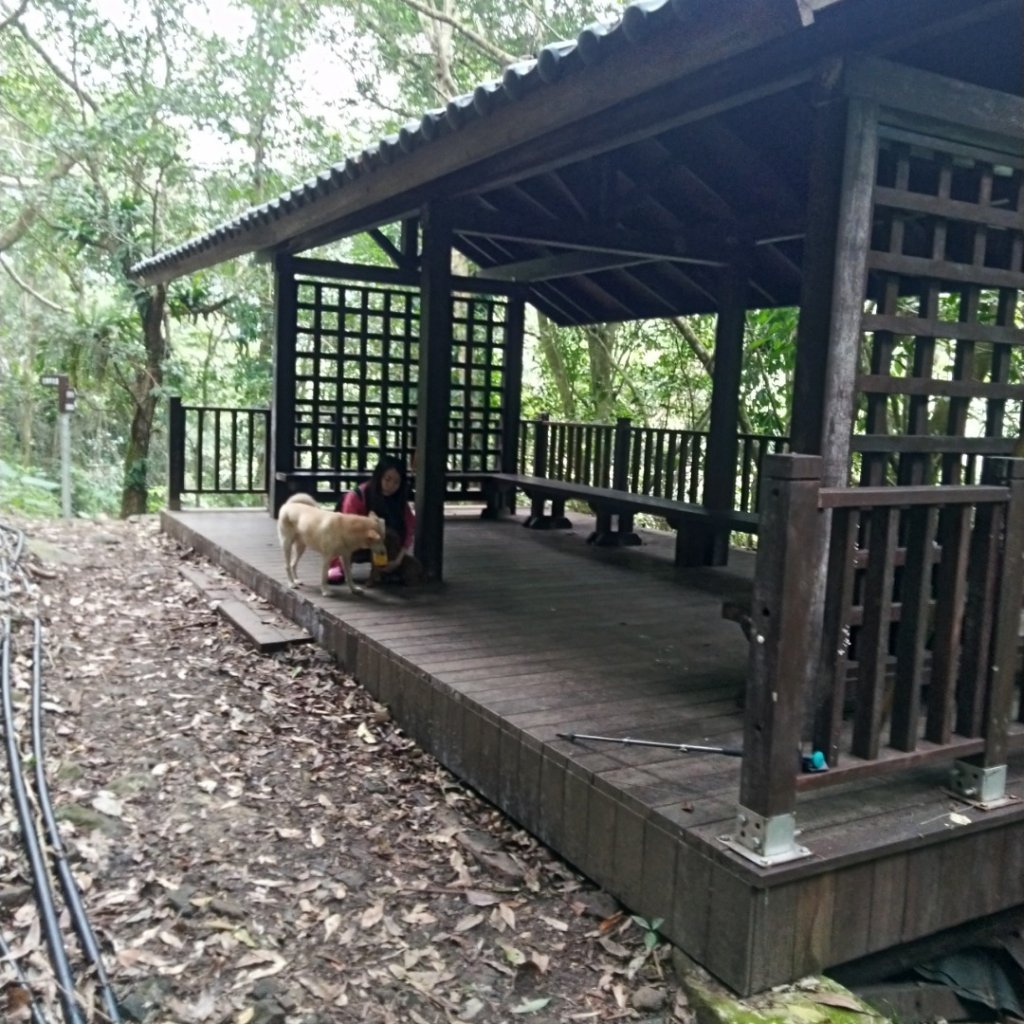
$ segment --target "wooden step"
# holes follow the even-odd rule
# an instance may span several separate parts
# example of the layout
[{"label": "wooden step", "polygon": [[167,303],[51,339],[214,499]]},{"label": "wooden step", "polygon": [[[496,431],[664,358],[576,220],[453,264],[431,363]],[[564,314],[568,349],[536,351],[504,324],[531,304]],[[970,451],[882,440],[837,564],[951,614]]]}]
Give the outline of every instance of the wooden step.
[{"label": "wooden step", "polygon": [[208,602],[249,641],[260,651],[269,653],[297,643],[307,643],[312,641],[312,635],[263,603],[249,599],[249,592],[235,581],[218,578],[197,566],[185,565],[180,567],[181,575],[194,584]]}]

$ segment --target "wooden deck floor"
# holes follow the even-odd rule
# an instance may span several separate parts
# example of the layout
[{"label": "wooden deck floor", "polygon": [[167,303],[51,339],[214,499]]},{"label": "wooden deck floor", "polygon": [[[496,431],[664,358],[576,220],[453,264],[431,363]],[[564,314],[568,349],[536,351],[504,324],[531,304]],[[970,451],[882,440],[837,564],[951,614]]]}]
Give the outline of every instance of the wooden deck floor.
[{"label": "wooden deck floor", "polygon": [[[1024,903],[1024,803],[985,813],[955,802],[942,791],[946,768],[922,769],[874,783],[849,783],[801,795],[797,818],[810,857],[765,870],[733,854],[720,839],[731,831],[738,790],[739,759],[713,755],[684,755],[662,749],[564,741],[555,734],[570,732],[720,746],[742,746],[742,715],[735,700],[745,677],[747,646],[739,627],[721,618],[722,600],[749,588],[753,557],[737,552],[729,569],[675,569],[671,563],[672,538],[655,536],[643,549],[595,549],[584,544],[584,531],[544,533],[523,530],[515,521],[491,522],[460,516],[445,523],[445,585],[416,591],[392,588],[321,598],[314,555],[299,570],[311,585],[296,591],[287,588],[273,521],[262,511],[163,513],[164,530],[208,556],[313,633],[425,749],[638,914],[664,918],[663,933],[738,992],[746,994]],[[1011,764],[1011,791],[1024,791],[1024,762]]]}]

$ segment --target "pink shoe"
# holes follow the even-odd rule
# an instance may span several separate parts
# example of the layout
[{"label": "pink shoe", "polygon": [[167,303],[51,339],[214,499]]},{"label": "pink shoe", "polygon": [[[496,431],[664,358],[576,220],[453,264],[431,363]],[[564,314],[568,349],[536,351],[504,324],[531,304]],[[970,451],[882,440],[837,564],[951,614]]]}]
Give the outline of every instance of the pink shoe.
[{"label": "pink shoe", "polygon": [[328,568],[327,583],[334,585],[344,584],[345,580],[344,571],[342,566],[339,562],[335,562]]}]

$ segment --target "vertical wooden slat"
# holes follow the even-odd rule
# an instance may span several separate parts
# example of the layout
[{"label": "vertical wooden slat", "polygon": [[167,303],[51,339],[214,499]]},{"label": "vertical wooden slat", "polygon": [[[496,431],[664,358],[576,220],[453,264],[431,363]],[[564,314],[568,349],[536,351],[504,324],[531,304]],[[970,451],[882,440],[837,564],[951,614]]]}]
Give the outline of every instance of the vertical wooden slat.
[{"label": "vertical wooden slat", "polygon": [[204,446],[204,427],[206,407],[196,407],[196,492],[198,496],[206,491],[204,472],[205,453]]},{"label": "vertical wooden slat", "polygon": [[855,559],[860,517],[857,509],[836,509],[832,511],[827,578],[829,582],[825,596],[820,665],[816,674],[821,681],[822,689],[818,691],[813,717],[814,726],[812,736],[814,749],[822,751],[829,765],[835,769],[841,758],[840,748],[850,643],[850,619],[856,574]]},{"label": "vertical wooden slat", "polygon": [[898,750],[911,751],[916,747],[919,724],[921,691],[924,673],[934,559],[934,547],[939,511],[936,506],[911,508],[907,512],[907,535],[905,560],[901,590],[901,620],[898,628],[896,656],[896,674],[893,692],[890,745]]},{"label": "vertical wooden slat", "polygon": [[614,439],[614,448],[612,458],[612,487],[617,490],[629,490],[632,431],[630,419],[625,417],[620,417],[616,420]]},{"label": "vertical wooden slat", "polygon": [[[870,361],[871,373],[875,375],[889,375],[891,368],[895,339],[892,331],[877,331],[872,335]],[[867,396],[865,427],[868,433],[883,434],[888,433],[888,409],[890,398],[885,394],[872,393]],[[883,453],[866,453],[863,458],[861,481],[868,486],[878,486],[885,483],[888,456]],[[885,275],[879,312],[891,314],[896,312],[900,294],[900,277],[895,274]],[[888,245],[889,252],[902,252],[905,234],[905,219],[897,209],[890,213]],[[910,165],[909,154],[904,146],[897,152],[897,163],[893,184],[896,189],[905,189],[909,180]]]},{"label": "vertical wooden slat", "polygon": [[941,512],[938,535],[941,557],[936,575],[936,601],[934,619],[934,641],[924,737],[930,742],[942,744],[948,743],[952,734],[955,705],[955,693],[963,624],[971,521],[970,509],[964,506],[948,506]]},{"label": "vertical wooden slat", "polygon": [[699,433],[693,433],[692,438],[691,458],[690,462],[687,500],[693,503],[698,502],[704,475],[706,435]]},{"label": "vertical wooden slat", "polygon": [[878,756],[882,724],[886,701],[886,674],[892,613],[894,568],[897,538],[898,510],[885,506],[872,509],[868,516],[869,544],[868,564],[864,579],[863,623],[859,640],[859,673],[851,750],[854,755],[866,759],[874,759]]},{"label": "vertical wooden slat", "polygon": [[237,471],[239,454],[238,453],[238,410],[233,409],[229,411],[230,425],[230,490],[233,492],[237,491]]},{"label": "vertical wooden slat", "polygon": [[[962,644],[956,693],[955,731],[963,736],[975,737],[983,734],[986,691],[985,682],[989,673],[998,552],[998,535],[1005,509],[989,504],[977,506],[969,545]],[[993,483],[994,463],[985,459],[982,469],[982,483]]]}]

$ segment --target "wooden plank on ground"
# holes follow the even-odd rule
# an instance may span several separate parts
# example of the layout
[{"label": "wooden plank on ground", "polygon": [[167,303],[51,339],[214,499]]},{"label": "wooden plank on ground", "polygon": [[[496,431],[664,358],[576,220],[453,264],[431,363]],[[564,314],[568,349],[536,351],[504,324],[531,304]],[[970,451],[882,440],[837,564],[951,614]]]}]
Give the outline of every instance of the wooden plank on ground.
[{"label": "wooden plank on ground", "polygon": [[233,625],[255,646],[263,653],[279,650],[292,644],[310,642],[312,638],[311,634],[297,626],[277,619],[274,615],[263,610],[259,613],[249,604],[234,597],[218,602],[217,609],[220,615]]},{"label": "wooden plank on ground", "polygon": [[197,588],[207,600],[213,601],[225,599],[230,596],[230,584],[226,581],[220,580],[196,566],[182,565],[179,569],[180,574]]},{"label": "wooden plank on ground", "polygon": [[230,581],[223,581],[196,566],[184,565],[178,568],[182,576],[194,584],[206,600],[216,607],[220,615],[233,625],[261,652],[271,652],[295,643],[312,642],[311,634],[268,607],[257,609],[241,598],[241,588]]}]

